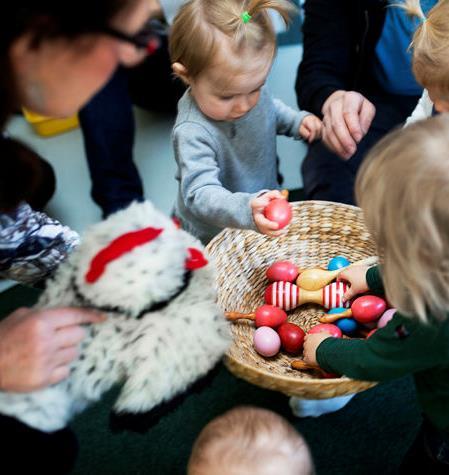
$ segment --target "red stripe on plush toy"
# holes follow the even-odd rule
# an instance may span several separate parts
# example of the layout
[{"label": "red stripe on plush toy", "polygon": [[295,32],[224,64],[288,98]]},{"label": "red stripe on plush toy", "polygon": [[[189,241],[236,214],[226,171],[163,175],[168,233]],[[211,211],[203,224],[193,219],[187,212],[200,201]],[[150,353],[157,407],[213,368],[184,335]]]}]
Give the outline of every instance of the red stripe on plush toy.
[{"label": "red stripe on plush toy", "polygon": [[91,262],[89,271],[86,273],[85,278],[86,282],[91,284],[97,281],[105,271],[106,267],[109,263],[134,249],[136,247],[142,245],[155,239],[162,233],[163,229],[149,227],[140,230],[127,233],[122,235],[115,239],[106,247],[97,253]]}]

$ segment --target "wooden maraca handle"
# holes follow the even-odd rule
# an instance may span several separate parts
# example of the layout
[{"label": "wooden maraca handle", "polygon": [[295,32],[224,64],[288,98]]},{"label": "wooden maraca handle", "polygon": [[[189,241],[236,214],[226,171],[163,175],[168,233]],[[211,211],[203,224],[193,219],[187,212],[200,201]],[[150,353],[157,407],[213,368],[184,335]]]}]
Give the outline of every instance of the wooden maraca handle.
[{"label": "wooden maraca handle", "polygon": [[255,320],[257,314],[253,313],[245,313],[229,311],[230,312],[225,312],[225,316],[227,320],[233,321],[241,319],[244,319]]},{"label": "wooden maraca handle", "polygon": [[352,310],[347,308],[344,312],[331,314],[326,314],[322,317],[319,319],[320,323],[333,323],[338,320],[344,318],[348,318],[352,317]]},{"label": "wooden maraca handle", "polygon": [[317,365],[312,365],[307,363],[303,360],[295,360],[291,362],[291,366],[293,369],[300,370],[304,371],[313,370],[317,371],[323,374],[327,373],[321,368]]}]

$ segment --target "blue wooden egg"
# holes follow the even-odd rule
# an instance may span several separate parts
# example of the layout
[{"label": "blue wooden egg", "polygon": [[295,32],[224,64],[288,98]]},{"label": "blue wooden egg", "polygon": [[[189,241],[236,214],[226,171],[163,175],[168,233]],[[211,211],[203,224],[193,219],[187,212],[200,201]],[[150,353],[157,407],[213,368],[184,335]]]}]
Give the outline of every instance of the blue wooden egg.
[{"label": "blue wooden egg", "polygon": [[352,334],[357,328],[357,322],[352,318],[343,318],[334,323],[339,327],[342,332],[346,334]]},{"label": "blue wooden egg", "polygon": [[349,260],[343,256],[336,256],[329,261],[328,266],[328,270],[333,271],[333,270],[337,270],[347,266],[351,263],[350,262]]}]

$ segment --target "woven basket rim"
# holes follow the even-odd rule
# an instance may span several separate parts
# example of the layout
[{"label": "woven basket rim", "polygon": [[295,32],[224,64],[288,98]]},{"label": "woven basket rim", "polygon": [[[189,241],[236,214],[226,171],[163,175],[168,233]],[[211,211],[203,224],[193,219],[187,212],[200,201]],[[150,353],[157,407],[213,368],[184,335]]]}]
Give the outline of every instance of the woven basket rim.
[{"label": "woven basket rim", "polygon": [[[289,203],[293,206],[296,205],[300,206],[305,204],[310,205],[327,205],[336,206],[349,209],[352,209],[359,212],[361,211],[363,214],[363,210],[359,207],[355,205],[345,204],[347,203],[341,203],[323,200],[303,200],[299,201],[293,201]],[[210,248],[214,245],[214,243],[220,239],[222,235],[231,231],[233,232],[238,231],[242,232],[243,230],[235,228],[225,228],[212,238],[212,240],[208,243],[206,247],[206,251],[209,252]]]},{"label": "woven basket rim", "polygon": [[[261,370],[261,369],[247,364],[227,355],[226,354],[226,358],[227,358],[233,361],[241,367],[248,368],[252,373],[257,373],[262,376],[274,377],[270,372]],[[286,382],[291,382],[294,380],[302,383],[309,384],[318,380],[312,379],[309,381],[305,379],[296,379],[294,375],[294,369],[292,369],[292,375],[288,376],[280,375],[276,375],[276,380],[282,380]],[[327,384],[335,384],[336,382],[349,381],[354,381],[354,379],[344,376],[336,378],[331,378],[319,379],[320,384],[324,383]],[[369,381],[357,380],[357,381],[370,383]]]}]

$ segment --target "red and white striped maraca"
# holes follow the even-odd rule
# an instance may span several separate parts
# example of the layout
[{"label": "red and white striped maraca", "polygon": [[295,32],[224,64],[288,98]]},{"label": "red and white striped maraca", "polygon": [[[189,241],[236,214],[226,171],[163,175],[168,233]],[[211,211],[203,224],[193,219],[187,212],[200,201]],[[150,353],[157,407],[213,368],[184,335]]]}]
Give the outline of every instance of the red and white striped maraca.
[{"label": "red and white striped maraca", "polygon": [[287,282],[280,281],[272,283],[268,286],[265,292],[265,303],[279,307],[287,311],[306,303],[315,303],[323,306],[328,309],[332,308],[343,307],[349,308],[351,302],[343,302],[343,297],[349,286],[344,282],[335,282],[328,285],[321,289],[314,291],[308,291],[301,288],[294,284]]}]

